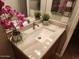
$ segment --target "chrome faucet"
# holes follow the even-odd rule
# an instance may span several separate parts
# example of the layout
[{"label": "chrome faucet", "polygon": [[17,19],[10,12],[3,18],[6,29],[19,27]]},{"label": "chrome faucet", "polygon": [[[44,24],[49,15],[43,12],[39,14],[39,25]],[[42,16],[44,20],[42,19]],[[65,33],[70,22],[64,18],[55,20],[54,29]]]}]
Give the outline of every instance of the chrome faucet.
[{"label": "chrome faucet", "polygon": [[34,30],[36,25],[38,27],[40,26],[36,23],[38,22],[33,22],[33,28]]}]

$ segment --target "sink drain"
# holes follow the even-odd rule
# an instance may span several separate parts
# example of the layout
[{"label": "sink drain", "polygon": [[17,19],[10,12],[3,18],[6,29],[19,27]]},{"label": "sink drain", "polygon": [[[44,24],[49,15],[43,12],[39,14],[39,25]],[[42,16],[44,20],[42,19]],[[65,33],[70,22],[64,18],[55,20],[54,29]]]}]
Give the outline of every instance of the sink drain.
[{"label": "sink drain", "polygon": [[38,37],[38,39],[41,39],[41,37]]}]

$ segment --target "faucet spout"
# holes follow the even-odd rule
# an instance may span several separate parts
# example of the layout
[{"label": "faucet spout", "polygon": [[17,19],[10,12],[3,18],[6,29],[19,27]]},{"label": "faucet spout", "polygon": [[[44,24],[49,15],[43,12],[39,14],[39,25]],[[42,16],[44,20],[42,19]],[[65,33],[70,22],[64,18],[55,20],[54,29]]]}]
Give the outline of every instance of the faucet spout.
[{"label": "faucet spout", "polygon": [[33,28],[34,30],[36,25],[38,27],[40,26],[36,23],[38,22],[33,22]]}]

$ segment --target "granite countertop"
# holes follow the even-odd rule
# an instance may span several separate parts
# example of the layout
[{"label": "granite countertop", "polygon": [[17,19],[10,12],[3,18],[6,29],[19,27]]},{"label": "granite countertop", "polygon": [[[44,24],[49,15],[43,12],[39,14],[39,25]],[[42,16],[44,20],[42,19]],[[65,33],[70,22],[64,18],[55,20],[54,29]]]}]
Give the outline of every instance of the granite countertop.
[{"label": "granite countertop", "polygon": [[[62,34],[65,30],[65,27],[60,26],[62,27],[60,27],[56,25],[50,24],[49,26],[45,26],[41,24],[38,25],[41,27],[37,27],[34,31],[33,28],[31,28],[22,32],[23,36],[23,41],[16,43],[18,44],[13,43],[16,47],[22,51],[25,55],[29,57],[29,59],[41,59],[51,47],[51,46],[55,45],[54,44]],[[47,38],[51,40],[40,41],[36,39],[33,39],[31,35],[32,35],[32,32],[35,32],[39,30],[42,31],[42,33],[44,33],[39,35],[42,35],[43,39],[41,40],[45,39],[45,36],[43,34],[48,35],[46,37],[49,35],[51,35],[50,38]],[[53,31],[48,31],[48,33],[47,34],[43,31],[46,31],[45,27],[46,28],[47,28],[51,30],[55,30],[55,32]],[[35,36],[38,34],[34,34]],[[45,29],[42,29],[43,28]],[[30,36],[30,37],[29,38],[29,36]],[[30,42],[30,43],[29,44],[29,42]]]}]

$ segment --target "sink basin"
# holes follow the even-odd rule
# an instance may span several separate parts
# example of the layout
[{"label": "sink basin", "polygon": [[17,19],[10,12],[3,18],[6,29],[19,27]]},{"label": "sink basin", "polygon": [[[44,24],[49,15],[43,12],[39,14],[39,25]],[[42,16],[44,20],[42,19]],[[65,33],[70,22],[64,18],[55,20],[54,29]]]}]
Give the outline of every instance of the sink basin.
[{"label": "sink basin", "polygon": [[[52,41],[50,40],[52,40],[51,35],[53,35],[53,33],[51,32],[54,32],[46,28],[42,27],[40,28],[36,30],[35,30],[28,35],[27,36],[27,31],[24,32],[23,37],[23,43],[21,44],[22,43],[18,43],[18,47],[22,49],[23,50],[27,49],[27,48],[31,47],[37,43],[39,42],[42,43],[46,42],[46,40]],[[25,34],[25,32],[26,32],[26,33]]]},{"label": "sink basin", "polygon": [[[62,28],[58,26],[54,25],[52,25],[52,24],[48,26],[44,26],[41,24],[39,24],[39,28],[38,26],[34,31],[33,28],[31,28],[22,32],[23,36],[23,42],[21,43],[16,44],[18,45],[18,46],[21,50],[25,50],[36,45],[38,43],[40,43],[45,46],[46,49],[49,45],[50,47],[50,44],[53,44],[51,43],[55,41],[56,38],[57,40],[56,36],[60,35],[59,34],[62,30],[61,31]],[[53,40],[53,39],[54,39],[55,40]]]},{"label": "sink basin", "polygon": [[37,42],[43,43],[47,40],[52,40],[51,35],[55,34],[54,33],[54,31],[44,27],[42,27],[38,29],[33,31],[34,32],[30,33],[27,39],[34,41],[39,41]]},{"label": "sink basin", "polygon": [[54,34],[51,32],[54,32],[46,28],[41,28],[40,30],[39,28],[37,35],[33,38],[36,40],[40,42],[41,43],[43,43],[47,40],[53,40],[49,37]]}]

